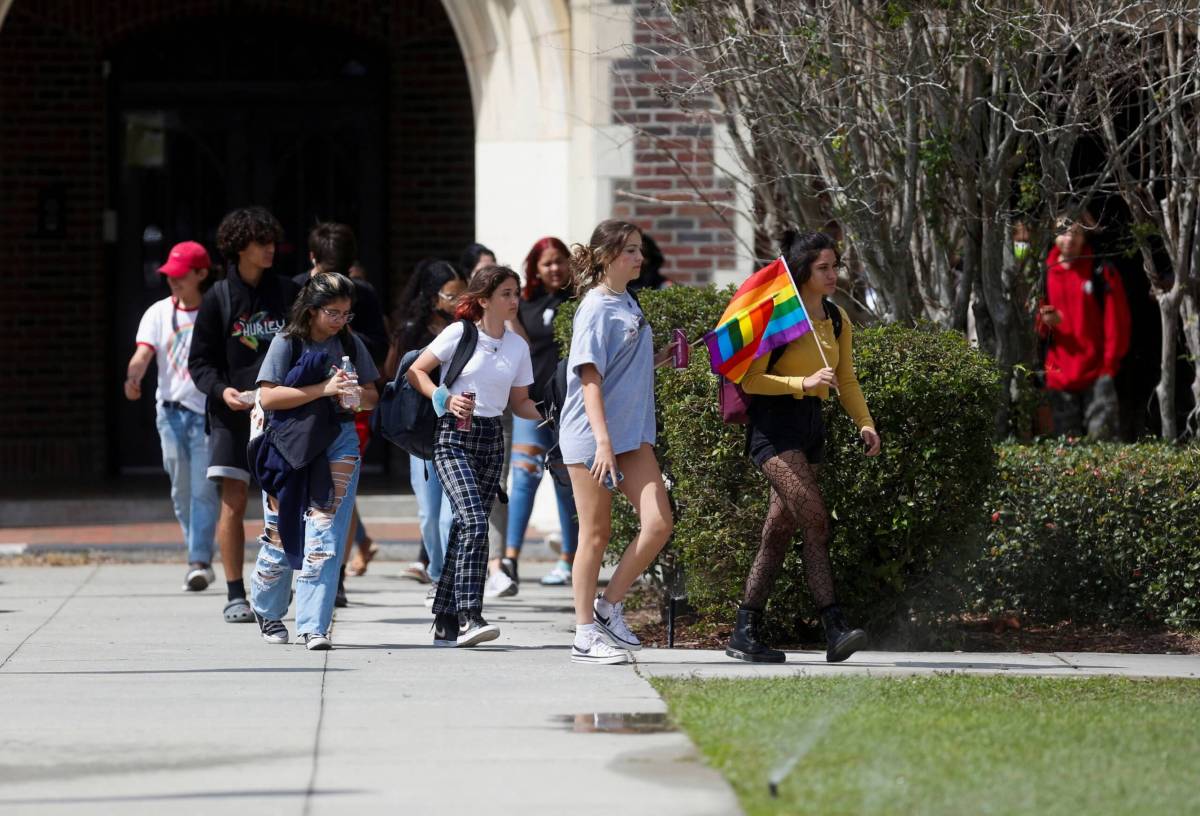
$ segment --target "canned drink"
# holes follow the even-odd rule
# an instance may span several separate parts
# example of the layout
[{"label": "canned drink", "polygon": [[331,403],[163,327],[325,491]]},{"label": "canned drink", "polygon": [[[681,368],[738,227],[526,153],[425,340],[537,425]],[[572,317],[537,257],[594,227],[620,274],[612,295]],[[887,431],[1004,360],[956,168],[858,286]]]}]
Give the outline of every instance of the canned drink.
[{"label": "canned drink", "polygon": [[472,391],[463,392],[462,397],[468,399],[472,402],[472,411],[464,417],[457,419],[456,425],[456,429],[460,431],[467,432],[471,431],[474,405],[476,397],[476,393]]},{"label": "canned drink", "polygon": [[672,353],[673,367],[677,369],[683,369],[688,367],[689,361],[690,344],[686,335],[683,330],[678,328],[673,330],[673,338]]}]

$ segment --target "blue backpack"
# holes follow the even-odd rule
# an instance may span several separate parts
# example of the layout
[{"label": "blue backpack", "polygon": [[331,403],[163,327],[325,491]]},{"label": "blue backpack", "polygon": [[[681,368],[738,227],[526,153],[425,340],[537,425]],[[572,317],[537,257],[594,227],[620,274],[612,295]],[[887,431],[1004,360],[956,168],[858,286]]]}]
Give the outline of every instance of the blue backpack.
[{"label": "blue backpack", "polygon": [[[390,442],[410,454],[427,461],[432,460],[438,418],[433,408],[432,401],[415,389],[406,378],[407,371],[425,349],[408,351],[401,360],[393,380],[386,384],[376,411],[379,432]],[[477,344],[478,330],[473,322],[463,320],[463,333],[452,356],[443,384],[449,387],[459,376],[474,352]],[[431,378],[437,383],[440,367],[431,372]]]}]

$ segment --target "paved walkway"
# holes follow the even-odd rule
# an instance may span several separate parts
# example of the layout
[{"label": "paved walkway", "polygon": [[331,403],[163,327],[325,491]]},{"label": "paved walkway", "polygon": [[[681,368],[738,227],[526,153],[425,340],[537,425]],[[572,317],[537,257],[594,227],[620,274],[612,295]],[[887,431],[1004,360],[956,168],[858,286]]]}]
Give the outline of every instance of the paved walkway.
[{"label": "paved walkway", "polygon": [[536,586],[534,563],[518,598],[491,602],[486,612],[504,631],[493,645],[464,651],[431,648],[428,615],[421,602],[425,588],[398,578],[399,563],[382,563],[351,583],[352,607],[338,612],[334,652],[308,653],[298,646],[268,646],[259,640],[255,626],[223,624],[220,593],[181,593],[182,568],[172,564],[108,564],[53,568],[0,568],[0,693],[5,713],[0,752],[0,812],[243,813],[253,807],[270,813],[543,814],[737,814],[734,794],[679,733],[628,733],[620,714],[661,715],[665,708],[645,678],[662,675],[713,677],[858,673],[1002,672],[1067,677],[1107,674],[1185,677],[1200,676],[1200,657],[1090,654],[859,653],[852,662],[831,667],[818,652],[792,652],[784,666],[751,666],[727,660],[720,651],[643,650],[635,667],[575,666],[566,657],[572,626],[569,591]]},{"label": "paved walkway", "polygon": [[350,583],[353,606],[338,612],[333,652],[309,653],[298,646],[267,646],[252,625],[226,625],[221,619],[222,595],[181,593],[182,570],[176,565],[130,564],[51,568],[0,568],[0,698],[5,702],[0,755],[0,813],[74,813],[264,813],[547,814],[727,814],[738,812],[735,796],[722,779],[698,760],[691,744],[681,733],[606,733],[616,712],[662,714],[664,704],[632,667],[577,666],[567,659],[572,622],[568,589],[545,589],[526,579],[520,596],[491,604],[487,615],[504,630],[495,645],[462,651],[432,648],[423,587],[397,578],[397,563],[383,563]]}]

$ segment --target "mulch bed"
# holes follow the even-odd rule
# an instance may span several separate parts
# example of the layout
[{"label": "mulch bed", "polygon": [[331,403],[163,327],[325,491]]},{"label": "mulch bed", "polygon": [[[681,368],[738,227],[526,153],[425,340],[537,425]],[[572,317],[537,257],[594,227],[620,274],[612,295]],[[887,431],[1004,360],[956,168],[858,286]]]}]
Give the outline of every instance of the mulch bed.
[{"label": "mulch bed", "polygon": [[[1069,621],[1053,624],[1024,624],[1015,617],[992,618],[979,616],[965,616],[945,624],[936,640],[955,644],[954,648],[966,652],[1084,652],[1166,654],[1200,654],[1200,635],[1155,628],[1128,626],[1112,627],[1077,625]],[[695,649],[724,649],[732,629],[732,620],[719,625],[701,622],[693,614],[676,618],[674,648]],[[636,591],[637,598],[626,612],[626,620],[645,645],[667,647],[667,628],[649,594]],[[824,649],[822,642],[788,644],[771,643],[779,648],[794,649]]]}]

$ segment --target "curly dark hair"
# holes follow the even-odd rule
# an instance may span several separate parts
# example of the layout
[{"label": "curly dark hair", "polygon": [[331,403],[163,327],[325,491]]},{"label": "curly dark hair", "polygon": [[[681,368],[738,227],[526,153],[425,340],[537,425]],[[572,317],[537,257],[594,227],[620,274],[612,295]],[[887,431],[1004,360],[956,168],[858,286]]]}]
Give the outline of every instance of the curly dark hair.
[{"label": "curly dark hair", "polygon": [[424,258],[418,262],[399,300],[400,305],[395,311],[393,317],[394,332],[393,341],[402,353],[420,347],[419,341],[428,331],[427,327],[433,316],[438,295],[443,286],[454,279],[466,283],[466,278],[455,265],[447,261],[434,258]]},{"label": "curly dark hair", "polygon": [[278,220],[265,208],[257,206],[232,210],[222,220],[217,230],[216,240],[219,251],[230,261],[236,262],[239,254],[252,242],[263,244],[279,243],[283,237],[283,230]]}]

